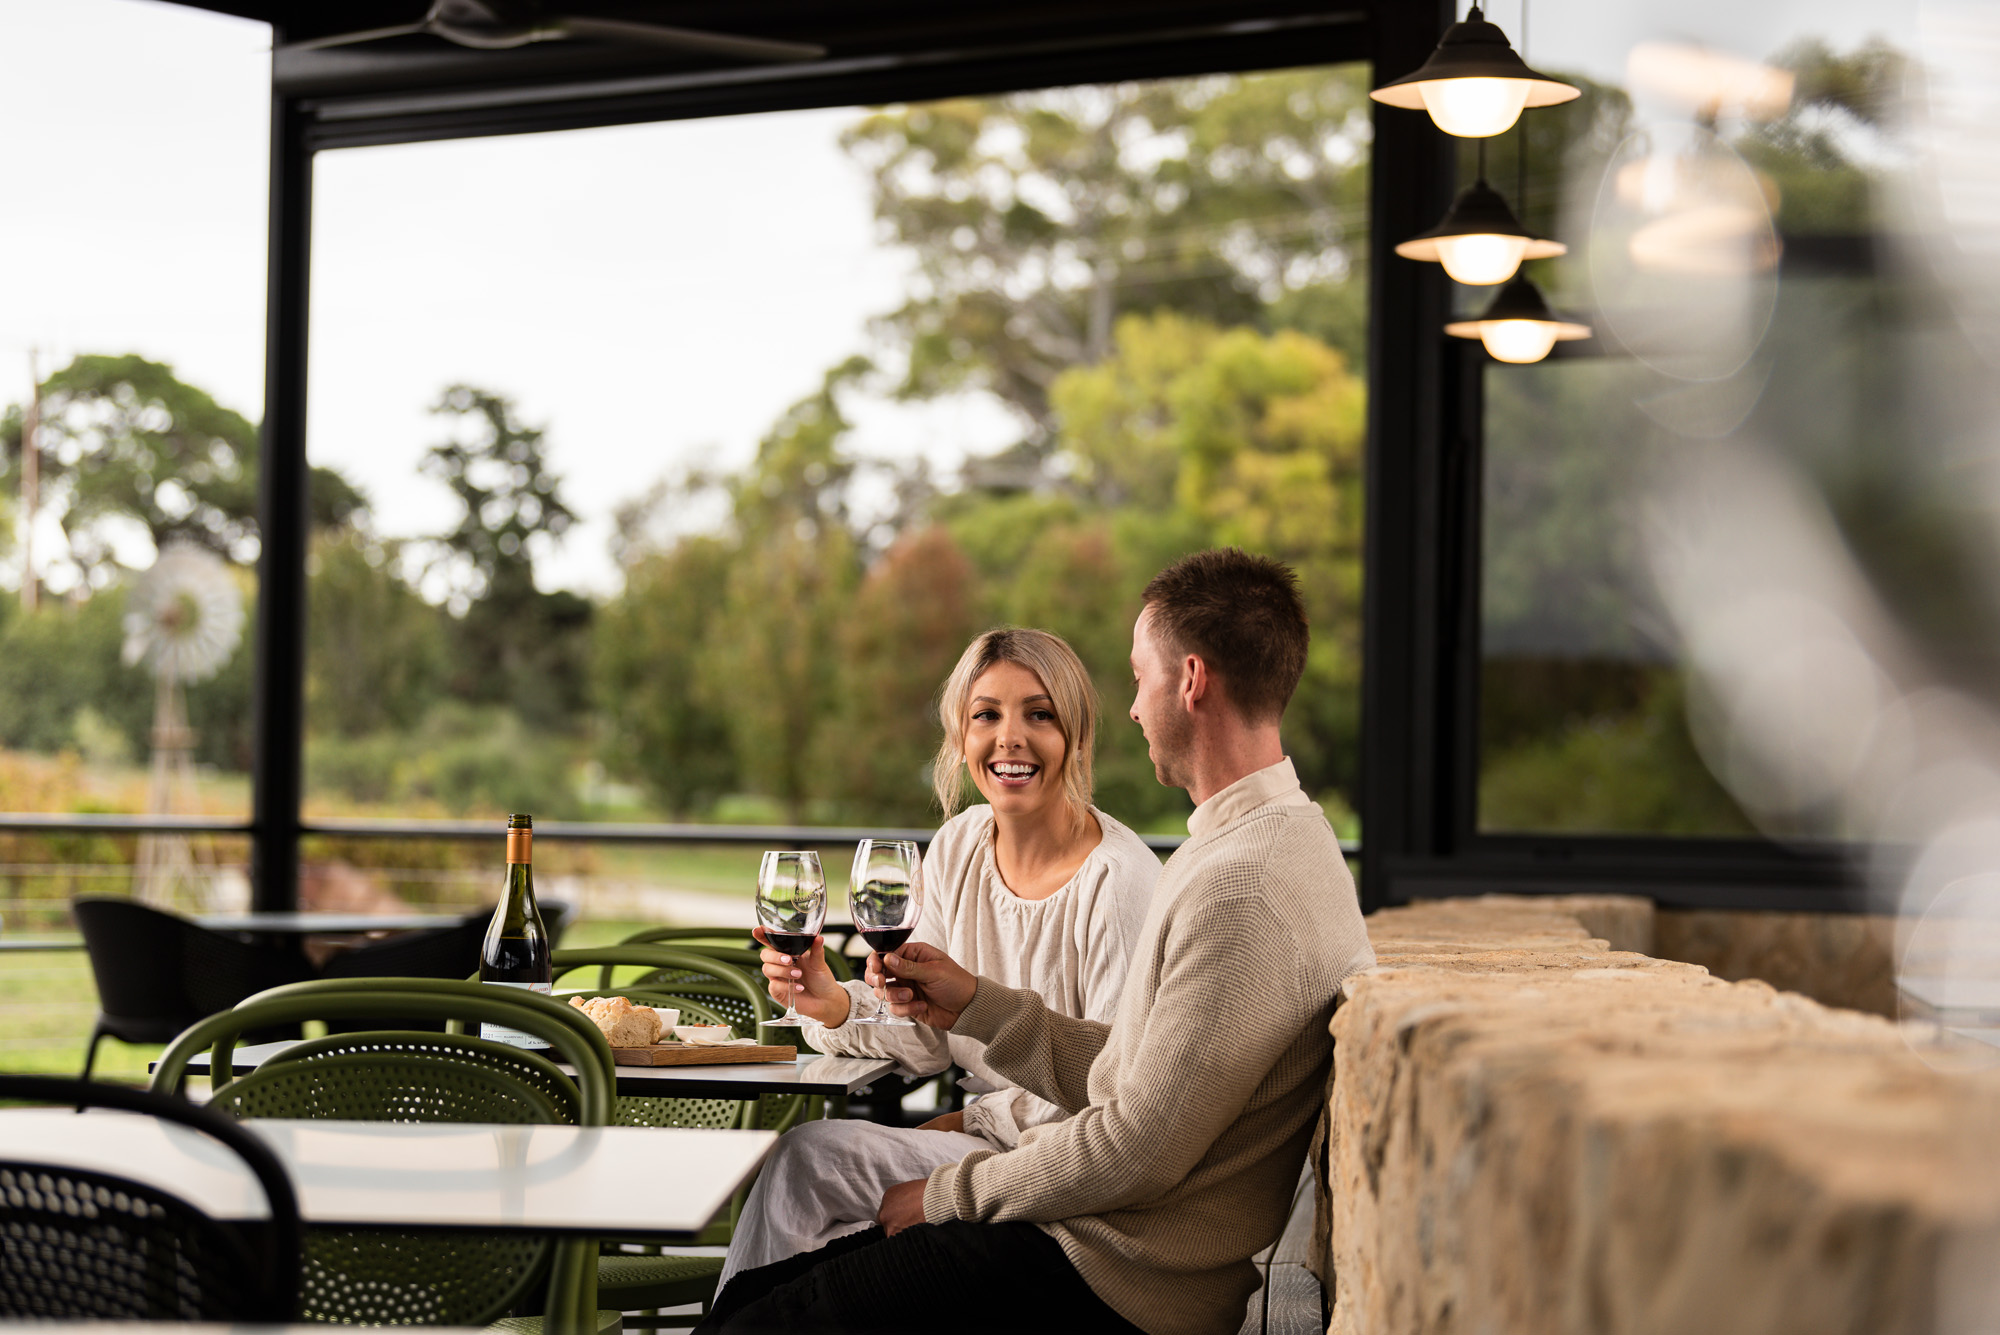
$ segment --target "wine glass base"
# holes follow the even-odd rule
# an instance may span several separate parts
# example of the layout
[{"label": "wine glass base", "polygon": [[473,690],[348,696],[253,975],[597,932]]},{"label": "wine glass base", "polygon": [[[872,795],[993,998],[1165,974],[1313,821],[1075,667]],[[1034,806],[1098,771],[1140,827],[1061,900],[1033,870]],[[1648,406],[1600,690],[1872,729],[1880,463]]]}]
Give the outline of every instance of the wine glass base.
[{"label": "wine glass base", "polygon": [[781,1027],[788,1028],[799,1028],[804,1027],[804,1021],[797,1019],[778,1018],[761,1022],[760,1027],[765,1028]]},{"label": "wine glass base", "polygon": [[891,1017],[858,1017],[849,1021],[849,1023],[901,1027],[917,1027],[914,1021]]}]

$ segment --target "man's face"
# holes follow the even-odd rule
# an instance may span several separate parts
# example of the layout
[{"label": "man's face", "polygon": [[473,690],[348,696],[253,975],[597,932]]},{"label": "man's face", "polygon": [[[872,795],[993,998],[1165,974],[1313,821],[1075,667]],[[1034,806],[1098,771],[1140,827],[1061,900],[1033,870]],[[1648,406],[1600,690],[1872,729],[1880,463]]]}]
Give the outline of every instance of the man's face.
[{"label": "man's face", "polygon": [[1149,744],[1149,756],[1155,767],[1157,780],[1164,786],[1188,787],[1192,779],[1186,763],[1193,746],[1193,723],[1180,701],[1181,667],[1177,660],[1170,662],[1152,635],[1150,607],[1146,607],[1135,622],[1131,658],[1135,697],[1129,715],[1140,727]]}]

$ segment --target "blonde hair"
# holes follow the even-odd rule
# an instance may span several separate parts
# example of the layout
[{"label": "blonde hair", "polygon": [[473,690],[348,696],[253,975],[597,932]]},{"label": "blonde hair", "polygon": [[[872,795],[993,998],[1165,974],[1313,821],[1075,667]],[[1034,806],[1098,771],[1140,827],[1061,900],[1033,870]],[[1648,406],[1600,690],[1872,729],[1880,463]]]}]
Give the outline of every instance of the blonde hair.
[{"label": "blonde hair", "polygon": [[947,820],[959,810],[964,796],[964,741],[973,684],[989,669],[1000,662],[1013,662],[1034,673],[1046,691],[1067,747],[1061,777],[1073,824],[1081,826],[1088,815],[1093,791],[1093,761],[1100,701],[1092,679],[1074,650],[1060,637],[1043,630],[1005,627],[984,632],[968,646],[941,689],[938,708],[944,736],[932,766],[933,786]]}]

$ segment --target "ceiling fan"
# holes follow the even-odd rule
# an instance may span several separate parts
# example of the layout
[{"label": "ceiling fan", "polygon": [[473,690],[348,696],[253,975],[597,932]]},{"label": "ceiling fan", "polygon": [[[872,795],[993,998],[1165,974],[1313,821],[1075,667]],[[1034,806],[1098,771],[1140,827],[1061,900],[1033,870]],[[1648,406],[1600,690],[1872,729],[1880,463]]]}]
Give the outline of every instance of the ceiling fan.
[{"label": "ceiling fan", "polygon": [[578,39],[649,45],[677,51],[711,54],[753,61],[798,61],[818,59],[827,54],[824,46],[688,29],[643,21],[594,17],[551,10],[539,0],[433,0],[427,12],[417,22],[343,33],[279,44],[278,52],[325,50],[412,35],[431,35],[474,50],[505,50],[542,42]]}]

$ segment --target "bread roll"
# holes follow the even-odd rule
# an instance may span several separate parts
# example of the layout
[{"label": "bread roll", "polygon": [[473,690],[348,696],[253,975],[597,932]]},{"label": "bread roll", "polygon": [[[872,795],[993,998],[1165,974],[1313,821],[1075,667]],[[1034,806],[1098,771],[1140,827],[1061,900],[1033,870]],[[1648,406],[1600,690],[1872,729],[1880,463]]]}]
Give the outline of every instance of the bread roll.
[{"label": "bread roll", "polygon": [[624,996],[590,999],[571,997],[570,1004],[584,1012],[597,1026],[612,1047],[633,1047],[651,1045],[659,1040],[661,1026],[659,1017],[652,1008],[635,1006]]}]

